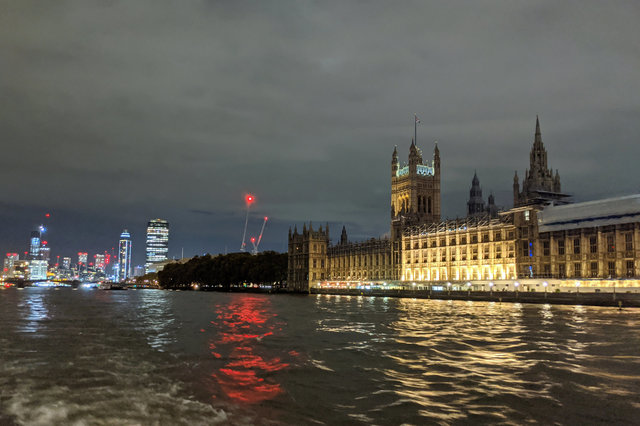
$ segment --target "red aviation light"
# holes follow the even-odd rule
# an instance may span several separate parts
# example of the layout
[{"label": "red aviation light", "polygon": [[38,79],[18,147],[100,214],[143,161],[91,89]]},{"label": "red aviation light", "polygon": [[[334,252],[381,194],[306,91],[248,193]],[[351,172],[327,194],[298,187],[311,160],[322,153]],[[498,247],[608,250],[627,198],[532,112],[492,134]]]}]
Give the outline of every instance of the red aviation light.
[{"label": "red aviation light", "polygon": [[266,215],[264,218],[265,223],[267,221],[268,219],[268,218]]},{"label": "red aviation light", "polygon": [[256,240],[255,237],[253,237],[249,240],[253,243],[255,243]]},{"label": "red aviation light", "polygon": [[245,195],[245,201],[248,207],[249,206],[255,201],[255,196],[252,195],[252,194],[249,194]]},{"label": "red aviation light", "polygon": [[47,245],[49,243],[46,241],[42,241],[43,246],[44,245]]},{"label": "red aviation light", "polygon": [[45,217],[49,218],[51,216],[49,215],[51,214],[47,213],[46,212]]}]

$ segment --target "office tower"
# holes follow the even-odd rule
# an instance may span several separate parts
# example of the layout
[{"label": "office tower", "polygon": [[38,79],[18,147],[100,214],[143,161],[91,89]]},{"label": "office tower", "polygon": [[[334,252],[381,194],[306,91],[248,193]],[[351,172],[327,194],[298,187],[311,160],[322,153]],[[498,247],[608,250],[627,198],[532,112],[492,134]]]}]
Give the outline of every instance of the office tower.
[{"label": "office tower", "polygon": [[85,272],[87,269],[88,253],[84,252],[78,252],[78,272]]},{"label": "office tower", "polygon": [[50,254],[51,248],[47,245],[47,241],[42,241],[41,244],[39,256],[39,259],[44,260],[48,263],[50,259]]},{"label": "office tower", "polygon": [[8,277],[13,277],[16,262],[19,260],[19,255],[16,253],[7,253],[5,260],[4,258],[4,263],[3,276]]},{"label": "office tower", "polygon": [[95,255],[94,256],[94,269],[97,271],[105,272],[105,255],[103,254],[97,254]]},{"label": "office tower", "polygon": [[130,233],[125,229],[122,233],[120,237],[119,244],[119,250],[118,257],[119,265],[118,275],[117,277],[118,281],[126,281],[131,275],[131,253],[132,245]]},{"label": "office tower", "polygon": [[141,265],[134,266],[133,277],[140,277],[144,275],[145,275],[145,267]]},{"label": "office tower", "polygon": [[48,263],[46,260],[37,259],[29,261],[29,280],[46,280],[47,277]]},{"label": "office tower", "polygon": [[146,257],[145,270],[148,274],[151,264],[167,260],[169,233],[169,225],[167,221],[162,219],[155,219],[148,222],[146,242]]},{"label": "office tower", "polygon": [[62,264],[62,268],[66,270],[70,270],[71,268],[71,258],[69,257],[63,257]]},{"label": "office tower", "polygon": [[40,254],[41,240],[41,234],[40,230],[36,230],[31,232],[29,247],[29,251],[28,255],[30,260],[38,259]]}]

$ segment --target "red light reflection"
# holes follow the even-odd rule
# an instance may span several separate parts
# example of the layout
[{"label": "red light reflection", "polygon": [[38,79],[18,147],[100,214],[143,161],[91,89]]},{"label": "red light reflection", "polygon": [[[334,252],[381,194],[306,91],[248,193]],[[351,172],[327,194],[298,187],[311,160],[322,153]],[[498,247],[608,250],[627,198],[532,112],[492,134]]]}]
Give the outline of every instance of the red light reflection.
[{"label": "red light reflection", "polygon": [[270,311],[270,300],[266,298],[243,296],[229,304],[216,306],[216,320],[210,322],[219,331],[215,341],[208,342],[212,355],[217,359],[228,359],[224,366],[215,371],[212,375],[227,396],[239,402],[250,403],[258,403],[275,397],[283,392],[281,385],[276,382],[272,373],[286,368],[290,365],[278,356],[270,355],[261,340],[281,331],[281,323],[275,320],[276,314]]}]

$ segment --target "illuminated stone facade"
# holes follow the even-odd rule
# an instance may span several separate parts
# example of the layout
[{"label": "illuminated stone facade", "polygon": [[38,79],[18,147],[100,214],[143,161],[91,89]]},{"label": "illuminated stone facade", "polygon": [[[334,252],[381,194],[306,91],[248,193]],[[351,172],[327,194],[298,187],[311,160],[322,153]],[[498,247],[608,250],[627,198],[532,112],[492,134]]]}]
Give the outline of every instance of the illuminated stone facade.
[{"label": "illuminated stone facade", "polygon": [[473,179],[468,206],[468,215],[465,219],[441,221],[440,180],[440,154],[436,145],[432,164],[425,163],[413,140],[410,147],[408,165],[399,165],[397,149],[393,151],[391,167],[391,226],[389,239],[372,239],[361,242],[349,242],[344,227],[339,243],[331,246],[328,227],[314,231],[311,225],[300,233],[295,229],[289,232],[289,258],[288,285],[291,290],[305,292],[322,282],[348,286],[376,282],[391,286],[414,285],[419,288],[445,283],[455,289],[468,285],[476,288],[513,289],[519,285],[531,292],[542,282],[551,289],[566,288],[568,280],[591,279],[585,286],[606,288],[599,280],[619,280],[634,278],[625,282],[616,281],[613,286],[633,286],[640,274],[640,195],[584,203],[566,204],[567,195],[560,192],[560,179],[557,170],[554,176],[547,165],[547,153],[542,143],[539,120],[537,120],[534,141],[530,156],[530,168],[526,171],[521,191],[516,173],[513,184],[514,209],[498,212],[490,196],[489,208],[485,208],[477,174]]},{"label": "illuminated stone facade", "polygon": [[348,242],[346,230],[343,226],[340,242],[336,245],[328,248],[328,279],[340,281],[365,280],[373,280],[390,279],[393,275],[393,267],[391,261],[391,244],[389,239],[371,239],[363,242],[353,243]]},{"label": "illuminated stone facade", "polygon": [[450,281],[515,279],[517,275],[516,264],[516,229],[513,223],[513,214],[506,214],[494,219],[488,215],[472,217],[464,220],[446,221],[428,226],[415,227],[406,229],[402,239],[402,281]]}]

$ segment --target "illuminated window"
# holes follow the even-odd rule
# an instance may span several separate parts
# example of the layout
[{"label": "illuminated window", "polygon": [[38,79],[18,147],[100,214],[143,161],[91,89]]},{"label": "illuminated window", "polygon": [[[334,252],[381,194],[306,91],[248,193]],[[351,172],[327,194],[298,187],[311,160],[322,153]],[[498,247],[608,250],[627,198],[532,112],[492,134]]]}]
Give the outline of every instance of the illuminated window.
[{"label": "illuminated window", "polygon": [[529,221],[530,219],[530,213],[528,210],[524,212],[524,219],[525,221]]},{"label": "illuminated window", "polygon": [[607,252],[611,253],[615,252],[615,239],[614,235],[607,235]]}]

